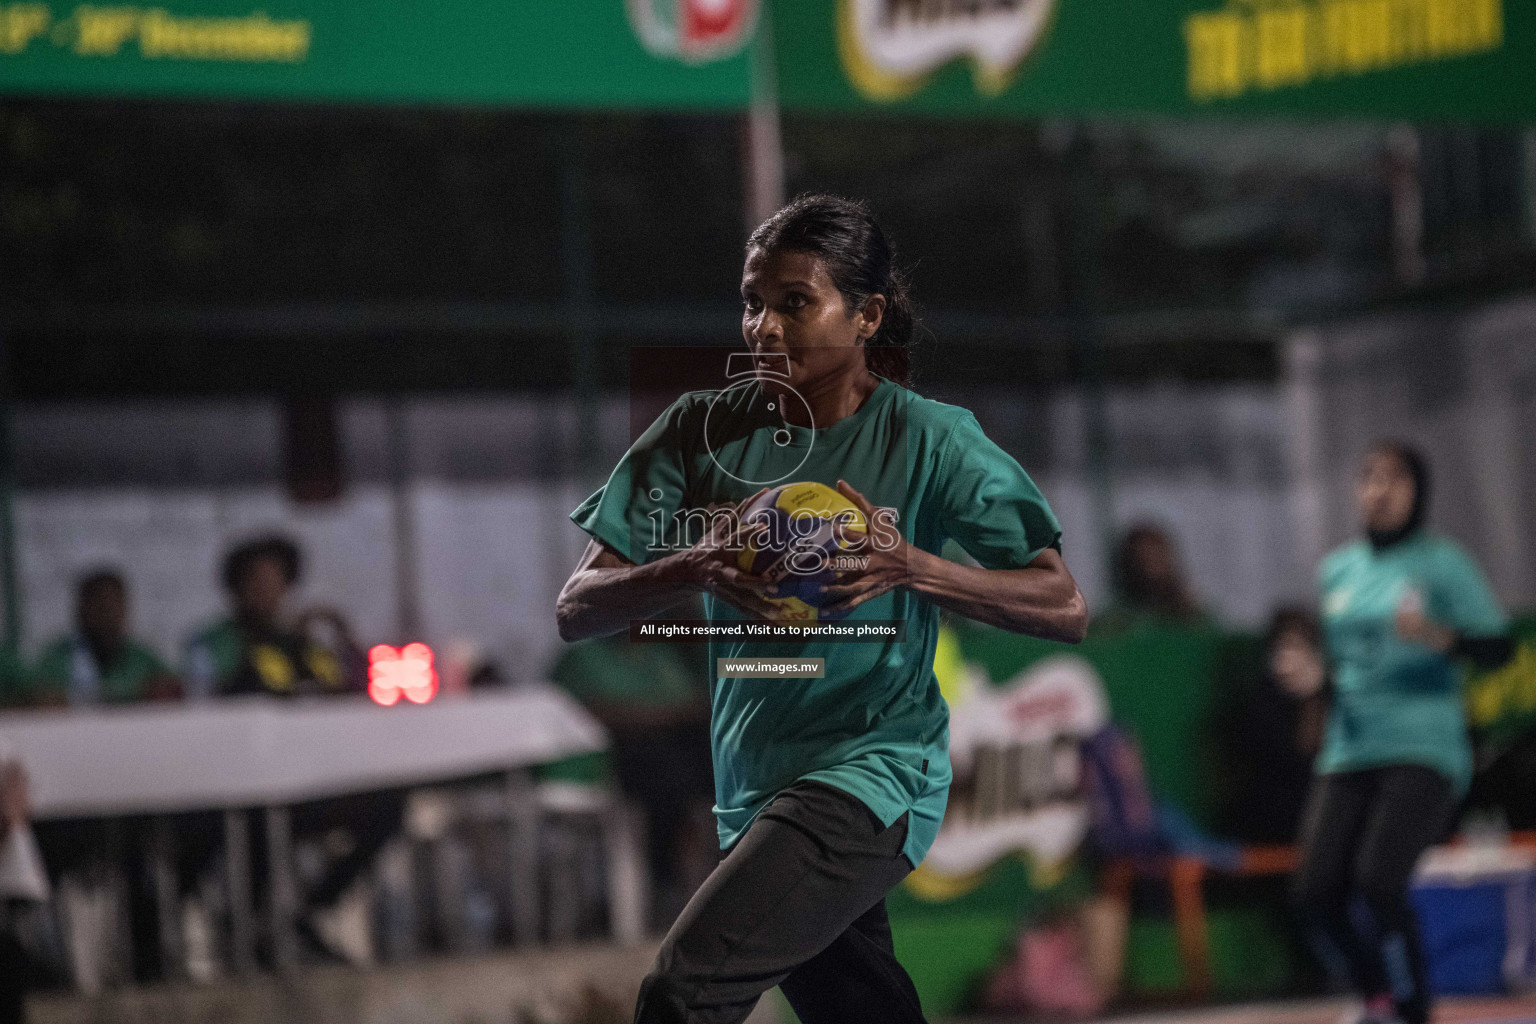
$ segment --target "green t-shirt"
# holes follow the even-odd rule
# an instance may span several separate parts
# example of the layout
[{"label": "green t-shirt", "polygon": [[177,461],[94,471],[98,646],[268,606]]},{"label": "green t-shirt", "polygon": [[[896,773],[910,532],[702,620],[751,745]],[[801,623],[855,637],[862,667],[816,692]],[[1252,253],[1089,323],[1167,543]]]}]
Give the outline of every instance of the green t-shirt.
[{"label": "green t-shirt", "polygon": [[[597,702],[654,709],[698,706],[705,698],[701,655],[695,658],[689,649],[662,643],[633,643],[623,634],[573,643],[564,648],[548,676],[582,704]],[[611,759],[607,751],[577,755],[537,767],[539,778],[593,784],[605,782],[613,776]]]},{"label": "green t-shirt", "polygon": [[[896,508],[905,540],[934,554],[951,538],[987,568],[1021,568],[1060,539],[1059,525],[1040,492],[1018,464],[986,437],[969,411],[929,400],[883,379],[859,411],[821,430],[788,425],[758,395],[755,384],[684,395],[659,417],[622,459],[605,485],[572,513],[573,522],[639,565],[686,545],[673,528],[678,512],[746,498],[765,484],[846,480],[876,506]],[[940,827],[951,777],[948,755],[948,713],[932,669],[939,624],[938,607],[909,590],[899,587],[856,608],[850,619],[906,620],[906,638],[902,643],[728,642],[710,644],[711,674],[717,657],[797,657],[826,659],[824,679],[712,679],[712,740],[718,825],[722,848],[731,845],[773,795],[800,778],[821,781],[858,797],[887,826],[911,811],[905,854],[914,865],[921,862]],[[732,605],[710,598],[705,613],[719,621],[745,618]]]},{"label": "green t-shirt", "polygon": [[1328,651],[1334,665],[1335,694],[1317,770],[1328,773],[1400,764],[1421,764],[1443,773],[1462,794],[1470,783],[1472,762],[1461,690],[1462,670],[1450,657],[1398,637],[1394,615],[1406,596],[1416,591],[1428,619],[1470,636],[1497,636],[1507,629],[1507,620],[1478,567],[1457,544],[1436,534],[1422,531],[1378,554],[1367,541],[1354,542],[1331,553],[1320,566],[1321,607]]},{"label": "green t-shirt", "polygon": [[0,707],[18,706],[28,703],[30,699],[29,690],[30,681],[21,660],[13,647],[0,643]]},{"label": "green t-shirt", "polygon": [[171,676],[170,669],[153,650],[134,640],[127,641],[119,657],[105,668],[97,663],[80,635],[68,635],[58,639],[45,650],[32,673],[30,689],[34,695],[58,694],[72,704],[127,703],[144,699],[147,687],[154,679]]},{"label": "green t-shirt", "polygon": [[583,641],[564,648],[549,677],[582,703],[599,702],[660,708],[694,705],[703,698],[702,687],[692,664],[680,655],[676,646],[662,643],[633,643],[625,635]]}]

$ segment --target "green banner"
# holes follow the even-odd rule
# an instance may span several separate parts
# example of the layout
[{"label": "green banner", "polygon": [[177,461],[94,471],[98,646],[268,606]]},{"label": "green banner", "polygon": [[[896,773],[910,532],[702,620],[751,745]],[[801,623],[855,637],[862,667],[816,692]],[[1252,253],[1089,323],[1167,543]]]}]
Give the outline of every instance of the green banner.
[{"label": "green banner", "polygon": [[1536,0],[976,0],[512,0],[168,0],[132,5],[0,0],[0,93],[207,96],[373,102],[439,102],[575,108],[743,109],[751,96],[747,46],[757,25],[759,4],[771,4],[780,101],[791,110],[857,112],[888,111],[1001,117],[1112,112],[1194,116],[1332,116],[1509,121],[1536,117]]},{"label": "green banner", "polygon": [[173,0],[130,5],[0,1],[0,94],[50,93],[351,101],[476,103],[540,107],[742,108],[748,100],[748,62],[743,50],[756,26],[756,4],[750,0],[422,0]]},{"label": "green banner", "polygon": [[1183,116],[1350,116],[1519,121],[1536,115],[1536,0],[1139,0],[778,0],[773,9],[782,103],[790,109],[860,111],[883,110],[983,116],[1141,112]]}]

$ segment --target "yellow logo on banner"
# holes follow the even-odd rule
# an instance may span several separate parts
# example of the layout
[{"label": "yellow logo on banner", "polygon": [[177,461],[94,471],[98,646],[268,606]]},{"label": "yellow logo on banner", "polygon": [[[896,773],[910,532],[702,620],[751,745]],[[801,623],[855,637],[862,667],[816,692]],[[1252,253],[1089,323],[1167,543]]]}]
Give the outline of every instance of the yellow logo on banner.
[{"label": "yellow logo on banner", "polygon": [[837,27],[839,50],[846,73],[856,89],[868,98],[884,101],[901,99],[921,89],[931,72],[958,57],[970,56],[977,90],[988,97],[1005,91],[1019,66],[1048,33],[1058,0],[840,0]]},{"label": "yellow logo on banner", "polygon": [[0,4],[0,53],[19,54],[35,44],[90,58],[118,57],[135,44],[140,57],[155,60],[255,63],[301,63],[309,56],[313,31],[307,20],[277,20],[259,11],[248,15],[181,17],[157,7],[77,5],[67,17],[55,18],[49,6],[41,3]]},{"label": "yellow logo on banner", "polygon": [[1188,96],[1197,102],[1233,98],[1252,91],[1269,91],[1329,79],[1454,58],[1499,49],[1503,40],[1502,0],[1231,0],[1225,9],[1189,15],[1184,24],[1188,72]]}]

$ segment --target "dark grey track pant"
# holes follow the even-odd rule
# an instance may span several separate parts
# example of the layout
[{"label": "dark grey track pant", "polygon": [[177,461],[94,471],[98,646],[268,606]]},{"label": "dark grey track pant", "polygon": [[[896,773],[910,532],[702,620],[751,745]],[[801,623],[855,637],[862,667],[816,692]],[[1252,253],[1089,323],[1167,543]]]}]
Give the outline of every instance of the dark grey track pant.
[{"label": "dark grey track pant", "polygon": [[736,1024],[749,1015],[761,994],[778,985],[804,1024],[924,1024],[914,984],[895,958],[883,896],[912,870],[902,851],[907,832],[907,816],[886,828],[861,801],[832,787],[803,779],[782,791],[769,803],[688,904],[667,936],[637,1000],[636,1024]]}]

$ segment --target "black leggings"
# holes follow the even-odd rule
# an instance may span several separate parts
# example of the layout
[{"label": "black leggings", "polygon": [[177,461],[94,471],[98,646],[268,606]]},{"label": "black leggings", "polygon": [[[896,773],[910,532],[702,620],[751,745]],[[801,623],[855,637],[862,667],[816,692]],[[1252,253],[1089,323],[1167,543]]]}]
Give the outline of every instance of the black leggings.
[{"label": "black leggings", "polygon": [[884,894],[912,870],[903,852],[908,816],[885,828],[860,800],[832,787],[802,779],[775,796],[691,900],[670,931],[639,994],[636,1024],[737,1024],[749,1015],[762,993],[778,984],[803,1024],[924,1024],[915,987],[895,957]]},{"label": "black leggings", "polygon": [[7,930],[4,923],[5,911],[0,907],[0,1024],[22,1024],[25,1020],[25,999],[28,977],[31,968],[20,944]]},{"label": "black leggings", "polygon": [[[1323,775],[1315,778],[1302,828],[1302,862],[1293,881],[1293,898],[1306,918],[1324,961],[1345,968],[1358,994],[1367,999],[1389,994],[1405,1024],[1423,1024],[1428,1020],[1430,999],[1417,922],[1407,894],[1412,872],[1421,854],[1441,837],[1454,812],[1451,785],[1442,774],[1421,765],[1396,765],[1374,769]],[[1364,921],[1351,916],[1356,902],[1366,912]]]}]

